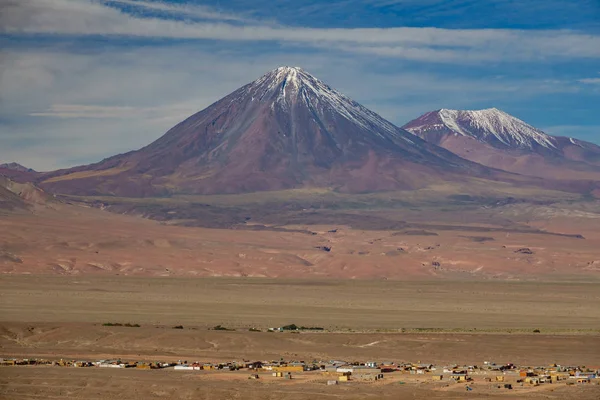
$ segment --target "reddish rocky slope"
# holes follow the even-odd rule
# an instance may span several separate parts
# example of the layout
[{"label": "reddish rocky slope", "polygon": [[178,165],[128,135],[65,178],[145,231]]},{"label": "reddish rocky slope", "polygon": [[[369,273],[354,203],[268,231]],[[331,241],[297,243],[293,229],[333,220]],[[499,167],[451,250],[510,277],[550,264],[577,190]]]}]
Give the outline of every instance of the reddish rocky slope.
[{"label": "reddish rocky slope", "polygon": [[498,109],[494,108],[476,111],[443,109],[427,113],[403,126],[403,128],[429,142],[440,146],[464,158],[487,166],[525,175],[564,181],[588,181],[591,188],[600,181],[600,146],[573,138],[552,136]]},{"label": "reddish rocky slope", "polygon": [[126,196],[150,196],[177,193],[237,193],[307,187],[326,187],[349,193],[416,188],[444,180],[459,181],[474,176],[494,179],[508,175],[467,161],[392,124],[299,68],[281,67],[246,85],[175,126],[155,142],[139,150],[113,157],[96,164],[44,174],[40,182],[44,187],[56,192],[84,195],[107,194]]}]

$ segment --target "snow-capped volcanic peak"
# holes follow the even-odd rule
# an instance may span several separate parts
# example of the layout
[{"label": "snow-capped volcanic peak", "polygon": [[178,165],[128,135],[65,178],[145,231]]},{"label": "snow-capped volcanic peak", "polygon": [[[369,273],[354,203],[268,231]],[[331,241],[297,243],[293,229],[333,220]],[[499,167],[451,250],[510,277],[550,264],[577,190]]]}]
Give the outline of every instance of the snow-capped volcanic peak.
[{"label": "snow-capped volcanic peak", "polygon": [[320,115],[324,113],[338,113],[351,122],[373,132],[383,131],[396,137],[400,137],[405,141],[412,143],[410,135],[397,135],[401,130],[383,118],[321,81],[299,67],[284,66],[274,69],[248,85],[245,89],[256,99],[260,101],[273,101],[272,108],[276,105],[280,107],[285,111],[290,109],[299,102],[303,102],[307,107]]},{"label": "snow-capped volcanic peak", "polygon": [[440,132],[449,131],[456,135],[471,137],[483,142],[498,146],[504,146],[512,148],[531,149],[538,146],[551,150],[557,149],[555,138],[528,124],[523,121],[495,108],[479,110],[458,110],[442,109],[435,112],[425,114],[420,118],[408,124],[404,128],[415,134],[421,136],[433,131]]}]

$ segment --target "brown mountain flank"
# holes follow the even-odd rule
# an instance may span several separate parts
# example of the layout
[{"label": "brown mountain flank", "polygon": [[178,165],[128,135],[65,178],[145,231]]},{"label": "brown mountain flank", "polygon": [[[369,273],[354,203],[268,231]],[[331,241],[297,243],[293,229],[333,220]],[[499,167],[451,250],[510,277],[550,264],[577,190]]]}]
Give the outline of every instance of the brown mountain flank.
[{"label": "brown mountain flank", "polygon": [[87,195],[152,196],[179,193],[197,194],[238,193],[312,187],[330,188],[340,192],[353,193],[421,188],[435,182],[468,180],[471,176],[492,179],[521,179],[468,161],[427,142],[392,124],[299,68],[281,67],[246,85],[175,126],[155,142],[139,150],[112,157],[95,164],[43,174],[38,181],[51,191],[69,194]]},{"label": "brown mountain flank", "polygon": [[426,113],[402,127],[429,142],[442,147],[464,158],[490,167],[525,175],[557,181],[574,181],[587,182],[590,192],[600,187],[600,146],[573,138],[552,136],[508,114],[496,109],[491,109],[471,111],[444,109]]}]

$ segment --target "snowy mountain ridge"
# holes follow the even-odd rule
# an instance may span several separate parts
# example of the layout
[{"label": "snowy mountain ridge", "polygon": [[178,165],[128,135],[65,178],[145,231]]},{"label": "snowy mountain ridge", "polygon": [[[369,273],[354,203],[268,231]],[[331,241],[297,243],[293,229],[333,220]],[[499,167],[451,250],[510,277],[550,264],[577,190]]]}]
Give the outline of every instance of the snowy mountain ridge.
[{"label": "snowy mountain ridge", "polygon": [[351,122],[374,132],[379,135],[378,131],[383,131],[407,142],[413,143],[409,135],[398,135],[399,128],[323,82],[299,67],[282,66],[269,72],[246,86],[246,93],[252,92],[254,98],[260,101],[271,100],[274,95],[276,100],[272,105],[278,104],[285,110],[291,109],[292,105],[299,101],[320,115],[324,112],[330,112],[338,113]]},{"label": "snowy mountain ridge", "polygon": [[[456,135],[471,137],[483,142],[493,142],[498,145],[515,148],[526,149],[531,149],[535,146],[540,146],[550,150],[558,149],[556,140],[551,136],[517,118],[495,108],[479,110],[461,110],[441,109],[424,115],[404,128],[415,134],[420,135],[432,131],[449,130]],[[416,121],[430,122],[419,125]],[[431,121],[433,116],[437,121]]]}]

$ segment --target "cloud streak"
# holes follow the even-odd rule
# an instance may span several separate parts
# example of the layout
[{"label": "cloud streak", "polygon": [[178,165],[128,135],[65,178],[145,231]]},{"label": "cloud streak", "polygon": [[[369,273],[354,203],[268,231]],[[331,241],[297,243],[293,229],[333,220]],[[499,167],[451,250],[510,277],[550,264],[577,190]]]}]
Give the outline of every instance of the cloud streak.
[{"label": "cloud streak", "polygon": [[110,6],[113,5],[129,6],[142,12],[147,11],[156,11],[166,13],[167,15],[180,16],[186,18],[195,18],[207,20],[226,21],[230,21],[246,23],[257,23],[258,21],[252,18],[225,12],[209,7],[205,6],[185,4],[171,4],[159,1],[135,0],[102,0],[97,2]]},{"label": "cloud streak", "polygon": [[[501,29],[451,29],[402,27],[386,28],[311,28],[276,26],[268,24],[247,25],[233,24],[226,21],[241,21],[243,17],[221,14],[206,8],[197,9],[190,6],[181,6],[145,1],[119,0],[110,3],[66,0],[9,0],[8,5],[3,12],[0,22],[3,32],[15,35],[42,34],[84,36],[130,37],[232,41],[277,42],[300,46],[317,47],[330,46],[349,52],[367,53],[386,57],[457,63],[542,59],[551,57],[562,58],[600,58],[600,36],[570,31],[528,31]],[[199,21],[156,17],[145,14],[148,9],[176,13],[182,16],[203,16],[211,21]],[[127,4],[133,9],[128,11],[108,6],[112,4]]]},{"label": "cloud streak", "polygon": [[596,85],[600,85],[600,78],[585,78],[583,79],[579,79],[578,82],[586,84]]},{"label": "cloud streak", "polygon": [[111,106],[70,104],[52,104],[48,109],[42,112],[32,112],[28,116],[37,117],[48,117],[66,119],[117,119],[146,118],[154,121],[162,119],[165,115],[174,116],[178,116],[169,118],[184,118],[196,111],[191,105],[173,105],[158,107]]},{"label": "cloud streak", "polygon": [[[551,125],[598,125],[595,110],[587,111],[597,100],[599,79],[595,77],[600,50],[599,36],[572,31],[489,29],[391,28],[316,28],[288,26],[257,18],[261,11],[241,14],[205,6],[144,0],[0,0],[0,45],[6,44],[0,56],[0,160],[21,162],[40,171],[86,163],[147,145],[176,123],[279,65],[298,65],[398,125],[436,108],[476,108],[499,107],[532,123]],[[597,131],[574,127],[556,128],[584,139],[594,139]]]}]

